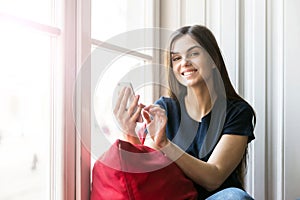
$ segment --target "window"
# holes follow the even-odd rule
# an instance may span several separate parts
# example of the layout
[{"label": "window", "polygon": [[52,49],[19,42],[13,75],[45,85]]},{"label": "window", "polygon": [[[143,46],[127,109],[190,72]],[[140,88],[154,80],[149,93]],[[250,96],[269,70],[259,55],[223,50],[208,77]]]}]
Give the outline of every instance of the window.
[{"label": "window", "polygon": [[[110,1],[96,0],[73,0],[69,1],[47,0],[2,0],[0,4],[0,51],[1,55],[0,64],[0,154],[1,158],[0,167],[0,199],[75,199],[86,199],[89,191],[88,183],[90,170],[94,160],[100,155],[99,148],[99,140],[93,136],[97,133],[96,119],[91,114],[90,127],[85,129],[84,117],[85,109],[81,106],[86,103],[80,99],[73,99],[74,85],[77,76],[80,72],[82,62],[86,54],[91,54],[91,83],[93,87],[111,86],[129,71],[152,62],[154,55],[152,50],[139,49],[126,53],[129,47],[107,42],[113,37],[128,31],[149,27],[155,27],[155,19],[154,8],[158,1],[138,0],[114,0]],[[113,55],[119,55],[109,65],[110,72],[106,74],[100,82],[98,77],[92,75],[97,70],[94,52],[102,52],[100,56]],[[75,132],[82,134],[83,128],[89,134],[88,138],[93,144],[86,144],[90,149],[92,145],[92,154],[88,152],[89,159],[85,159],[85,145],[77,141],[77,136]],[[137,93],[141,94],[143,101],[152,102],[151,87],[145,87],[135,88]],[[88,103],[87,108],[94,109],[94,102],[101,98],[96,91],[90,91],[91,96]],[[75,127],[74,118],[79,119],[79,126]],[[83,83],[78,89],[86,89]],[[151,74],[142,73],[142,78]],[[110,87],[105,87],[108,92]]]},{"label": "window", "polygon": [[62,87],[59,81],[61,76],[61,69],[58,64],[57,45],[61,31],[56,25],[56,13],[59,9],[55,5],[55,0],[32,0],[26,1],[16,0],[12,1],[8,0],[4,0],[0,2],[0,52],[1,56],[0,63],[0,153],[1,160],[0,167],[0,189],[1,187],[0,199],[20,199],[29,200],[50,199],[53,195],[53,189],[54,169],[58,161],[57,156],[53,153],[55,148],[60,146],[55,143],[57,136],[62,134],[60,125],[56,120],[60,119],[58,110],[61,108],[61,102],[56,100],[61,98],[61,93],[56,89]]},{"label": "window", "polygon": [[[91,169],[96,159],[113,143],[118,136],[113,135],[115,129],[108,129],[116,127],[112,114],[112,107],[113,91],[118,82],[123,79],[132,82],[136,93],[141,95],[141,101],[145,103],[152,103],[153,99],[151,86],[143,86],[135,84],[135,79],[144,79],[144,76],[151,76],[151,71],[148,75],[144,69],[137,77],[130,77],[130,72],[140,67],[145,66],[152,62],[154,53],[152,49],[148,50],[144,48],[136,49],[130,49],[130,44],[125,40],[120,42],[120,38],[127,38],[126,33],[131,31],[140,30],[147,27],[155,27],[154,21],[155,15],[154,11],[155,1],[137,0],[119,0],[105,1],[105,7],[102,0],[92,0],[91,27],[92,46],[91,53],[91,58],[92,90],[95,89],[95,91],[91,91],[92,95],[91,103],[92,115],[91,156]],[[103,62],[105,58],[109,62]],[[107,66],[101,66],[103,63]],[[102,133],[110,133],[106,135]]]}]

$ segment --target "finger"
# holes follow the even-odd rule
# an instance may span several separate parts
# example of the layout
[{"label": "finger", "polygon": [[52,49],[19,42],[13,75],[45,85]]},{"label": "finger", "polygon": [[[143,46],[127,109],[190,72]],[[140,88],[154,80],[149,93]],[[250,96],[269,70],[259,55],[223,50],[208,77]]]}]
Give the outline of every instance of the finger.
[{"label": "finger", "polygon": [[131,119],[135,120],[133,121],[136,122],[140,115],[142,109],[139,105],[136,111],[131,117]]},{"label": "finger", "polygon": [[130,88],[126,87],[124,87],[125,89],[124,94],[121,101],[119,109],[119,112],[123,112],[126,111],[127,104],[130,93],[131,93]]},{"label": "finger", "polygon": [[156,107],[161,108],[161,106],[157,104],[153,104],[149,105],[143,108],[148,111],[150,109]]},{"label": "finger", "polygon": [[147,106],[141,103],[138,105],[141,106],[143,108],[145,108]]},{"label": "finger", "polygon": [[138,106],[138,102],[140,97],[141,96],[137,95],[135,97],[134,95],[134,100],[133,101],[128,109],[128,113],[131,114],[133,114],[137,108]]},{"label": "finger", "polygon": [[164,115],[166,114],[165,110],[159,107],[153,107],[149,109],[149,113],[151,114],[155,114]]},{"label": "finger", "polygon": [[145,120],[147,124],[151,123],[151,117],[148,111],[144,109],[142,111],[142,116],[144,120],[144,122]]},{"label": "finger", "polygon": [[117,113],[120,107],[122,101],[123,95],[124,97],[125,89],[126,89],[124,86],[118,94],[118,98],[114,109],[114,113]]},{"label": "finger", "polygon": [[163,109],[160,105],[154,104],[149,106],[149,110],[152,109]]},{"label": "finger", "polygon": [[[138,122],[143,122],[144,121],[142,115],[142,113],[140,113],[138,118],[137,121]],[[144,104],[140,103],[141,104],[137,105],[143,109],[145,106]]]}]

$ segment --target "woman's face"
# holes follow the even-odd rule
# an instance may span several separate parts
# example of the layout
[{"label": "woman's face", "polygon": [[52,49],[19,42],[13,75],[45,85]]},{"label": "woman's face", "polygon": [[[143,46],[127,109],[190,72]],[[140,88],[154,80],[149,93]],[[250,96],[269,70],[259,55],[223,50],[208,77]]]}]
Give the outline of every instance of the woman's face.
[{"label": "woman's face", "polygon": [[199,86],[200,83],[208,83],[208,81],[212,76],[212,69],[216,67],[212,59],[204,48],[201,47],[193,38],[188,35],[184,35],[173,42],[173,46],[171,49],[171,59],[173,68],[173,72],[180,83],[188,87]]}]

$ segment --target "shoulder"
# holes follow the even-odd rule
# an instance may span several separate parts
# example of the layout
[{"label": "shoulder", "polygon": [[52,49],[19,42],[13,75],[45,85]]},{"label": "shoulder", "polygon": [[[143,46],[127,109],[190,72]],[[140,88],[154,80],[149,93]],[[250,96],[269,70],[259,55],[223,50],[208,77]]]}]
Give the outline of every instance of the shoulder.
[{"label": "shoulder", "polygon": [[234,116],[239,115],[243,113],[247,113],[252,116],[254,115],[254,111],[250,104],[246,102],[247,101],[240,99],[242,100],[227,100],[227,115],[231,116],[232,115]]},{"label": "shoulder", "polygon": [[177,105],[177,101],[174,99],[169,97],[165,97],[163,96],[159,98],[154,104],[158,104],[159,105],[165,109],[169,108],[170,107],[176,107]]},{"label": "shoulder", "polygon": [[249,142],[255,138],[253,133],[255,125],[255,114],[253,109],[250,104],[248,104],[245,100],[241,99],[242,100],[227,100],[227,111],[225,123],[223,133],[228,134],[244,135],[249,136],[249,138],[248,142]]},{"label": "shoulder", "polygon": [[154,103],[161,106],[166,112],[169,118],[173,117],[178,118],[179,118],[181,112],[180,105],[178,101],[172,98],[168,97],[161,97]]}]

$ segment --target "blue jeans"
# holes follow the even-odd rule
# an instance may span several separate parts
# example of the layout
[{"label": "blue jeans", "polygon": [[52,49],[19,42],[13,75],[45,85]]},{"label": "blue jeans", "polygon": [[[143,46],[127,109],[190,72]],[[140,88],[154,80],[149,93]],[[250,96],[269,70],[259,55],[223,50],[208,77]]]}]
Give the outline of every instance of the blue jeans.
[{"label": "blue jeans", "polygon": [[206,199],[207,200],[254,200],[249,194],[242,190],[238,188],[230,187],[232,188],[227,188],[218,192],[211,196]]}]

